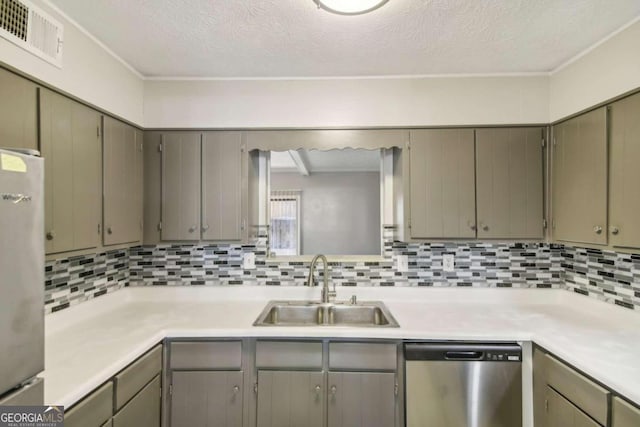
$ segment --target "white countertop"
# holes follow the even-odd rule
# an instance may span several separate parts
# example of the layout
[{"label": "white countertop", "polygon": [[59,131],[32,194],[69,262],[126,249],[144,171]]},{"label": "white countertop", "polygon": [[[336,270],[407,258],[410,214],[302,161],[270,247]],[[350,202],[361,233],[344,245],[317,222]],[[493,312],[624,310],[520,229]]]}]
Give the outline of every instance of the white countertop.
[{"label": "white countertop", "polygon": [[515,341],[533,341],[627,398],[640,405],[640,317],[637,313],[563,290],[421,288],[338,288],[338,299],[344,300],[356,293],[360,300],[383,300],[400,324],[400,328],[302,327],[253,327],[252,324],[269,300],[296,299],[319,299],[320,289],[301,287],[163,287],[127,288],[46,317],[45,372],[45,403],[70,406],[166,337],[330,337]]}]

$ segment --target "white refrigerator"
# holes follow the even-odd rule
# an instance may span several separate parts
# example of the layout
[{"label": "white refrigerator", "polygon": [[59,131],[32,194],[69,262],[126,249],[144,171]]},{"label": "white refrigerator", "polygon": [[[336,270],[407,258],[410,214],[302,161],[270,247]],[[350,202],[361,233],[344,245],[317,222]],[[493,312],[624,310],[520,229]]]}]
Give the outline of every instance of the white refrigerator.
[{"label": "white refrigerator", "polygon": [[37,152],[4,150],[0,148],[0,405],[43,405],[43,381],[36,376],[44,370],[44,171],[44,162]]}]

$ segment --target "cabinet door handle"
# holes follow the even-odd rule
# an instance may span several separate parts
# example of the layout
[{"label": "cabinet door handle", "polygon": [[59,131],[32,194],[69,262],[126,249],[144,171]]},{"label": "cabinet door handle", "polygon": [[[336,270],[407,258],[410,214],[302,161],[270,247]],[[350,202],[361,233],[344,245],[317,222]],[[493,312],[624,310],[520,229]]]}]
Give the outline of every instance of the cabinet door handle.
[{"label": "cabinet door handle", "polygon": [[114,233],[113,232],[112,227],[108,227],[107,229],[107,233],[110,235]]},{"label": "cabinet door handle", "polygon": [[195,232],[197,227],[195,226],[193,226],[191,227],[187,230],[191,233]]},{"label": "cabinet door handle", "polygon": [[612,227],[611,229],[611,233],[614,235],[618,235],[620,230],[619,229],[618,227]]},{"label": "cabinet door handle", "polygon": [[489,226],[488,225],[481,222],[480,224],[480,228],[481,227],[483,231],[487,231],[489,230]]},{"label": "cabinet door handle", "polygon": [[319,395],[321,391],[321,387],[320,385],[316,385],[314,389],[315,389],[315,393],[318,395]]},{"label": "cabinet door handle", "polygon": [[237,385],[236,384],[233,388],[233,392],[234,394],[238,394],[240,390],[239,386]]},{"label": "cabinet door handle", "polygon": [[208,225],[204,225],[202,228],[202,232],[204,232],[208,231],[209,227]]},{"label": "cabinet door handle", "polygon": [[603,230],[601,226],[594,226],[593,231],[597,234],[601,234]]},{"label": "cabinet door handle", "polygon": [[337,387],[334,385],[332,385],[330,389],[330,392],[332,396],[335,396],[337,392]]},{"label": "cabinet door handle", "polygon": [[46,233],[46,239],[50,241],[54,239],[55,237],[55,231],[52,230]]},{"label": "cabinet door handle", "polygon": [[476,224],[470,221],[467,221],[467,223],[470,229],[474,231],[476,231]]}]

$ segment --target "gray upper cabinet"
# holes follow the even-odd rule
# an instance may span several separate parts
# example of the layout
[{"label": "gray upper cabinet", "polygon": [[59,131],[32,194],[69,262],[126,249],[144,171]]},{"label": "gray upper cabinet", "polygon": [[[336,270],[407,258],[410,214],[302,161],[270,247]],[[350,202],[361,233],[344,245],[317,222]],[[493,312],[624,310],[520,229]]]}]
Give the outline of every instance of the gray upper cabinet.
[{"label": "gray upper cabinet", "polygon": [[100,123],[101,117],[99,113],[76,102],[43,88],[40,92],[40,111],[41,152],[45,160],[45,216],[46,250],[47,254],[94,248],[100,245],[101,211],[101,164]]},{"label": "gray upper cabinet", "polygon": [[553,147],[553,171],[552,175],[553,185],[552,207],[553,213],[552,226],[554,239],[560,241],[603,245],[607,243],[607,109],[603,107],[556,125],[553,129],[554,142]]},{"label": "gray upper cabinet", "polygon": [[324,427],[324,405],[325,385],[323,372],[295,371],[276,371],[258,370],[257,427]]},{"label": "gray upper cabinet", "polygon": [[410,135],[410,233],[411,239],[446,238],[476,238],[474,135],[474,131],[470,129],[430,129],[428,130],[411,130]]},{"label": "gray upper cabinet", "polygon": [[38,150],[37,115],[37,86],[32,82],[4,69],[0,69],[0,86],[2,90],[2,96],[0,96],[0,148],[20,148]]},{"label": "gray upper cabinet", "polygon": [[161,222],[162,176],[162,154],[161,150],[162,140],[162,133],[158,132],[144,132],[143,155],[143,238],[143,244],[148,245],[155,245],[161,241],[161,233],[160,226]]},{"label": "gray upper cabinet", "polygon": [[543,201],[543,128],[511,128],[477,129],[476,134],[476,162],[478,238],[505,239],[523,238],[528,239],[543,239],[544,220]]},{"label": "gray upper cabinet", "polygon": [[204,132],[202,142],[202,240],[217,241],[241,241],[244,227],[244,221],[242,209],[242,179],[243,175],[242,160],[242,132]]},{"label": "gray upper cabinet", "polygon": [[640,93],[611,104],[610,114],[610,154],[609,209],[610,219],[609,236],[611,245],[615,247],[640,248],[640,223],[637,218],[640,210],[640,173],[640,111]]},{"label": "gray upper cabinet", "polygon": [[143,146],[140,132],[131,126],[109,117],[104,117],[103,149],[104,223],[103,241],[104,245],[110,245],[140,242],[142,238],[142,167]]},{"label": "gray upper cabinet", "polygon": [[177,241],[200,241],[201,193],[201,134],[193,132],[170,132],[162,135],[162,167],[161,234],[162,240]]},{"label": "gray upper cabinet", "polygon": [[328,376],[328,427],[347,427],[356,426],[379,427],[390,427],[396,425],[396,418],[395,373],[383,372],[330,372]]}]

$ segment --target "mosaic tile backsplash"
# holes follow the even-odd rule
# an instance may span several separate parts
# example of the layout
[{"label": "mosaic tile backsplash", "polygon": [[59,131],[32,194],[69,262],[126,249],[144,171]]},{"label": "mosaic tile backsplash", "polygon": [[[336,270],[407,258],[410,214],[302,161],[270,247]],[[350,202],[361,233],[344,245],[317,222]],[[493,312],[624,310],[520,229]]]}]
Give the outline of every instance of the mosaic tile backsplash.
[{"label": "mosaic tile backsplash", "polygon": [[640,255],[624,254],[611,251],[605,251],[594,249],[577,248],[567,246],[562,249],[563,266],[565,285],[569,290],[603,300],[630,309],[640,310]]},{"label": "mosaic tile backsplash", "polygon": [[[409,271],[404,273],[397,272],[392,258],[379,262],[330,262],[331,280],[340,286],[464,286],[487,287],[560,287],[562,272],[559,249],[553,256],[551,246],[543,244],[488,244],[484,243],[407,244],[397,242],[393,244],[392,253],[409,255]],[[130,257],[130,278],[132,285],[243,285],[302,285],[307,281],[308,263],[296,262],[276,262],[265,257],[266,246],[244,246],[222,245],[211,246],[193,245],[160,245],[151,247],[140,247],[132,249]],[[242,266],[243,252],[252,251],[256,253],[256,269],[244,270]],[[445,253],[455,254],[456,272],[444,272],[441,262]]]},{"label": "mosaic tile backsplash", "polygon": [[120,289],[129,283],[129,250],[117,250],[103,253],[74,257],[45,262],[45,313],[55,312],[88,300]]},{"label": "mosaic tile backsplash", "polygon": [[[401,273],[397,271],[393,259],[377,262],[332,262],[330,268],[331,279],[339,286],[395,286],[541,288],[563,288],[626,308],[640,310],[640,256],[613,252],[549,244],[449,243],[409,244],[388,241],[385,245],[385,255],[407,255],[409,259],[409,271]],[[168,245],[146,246],[46,262],[45,311],[50,313],[128,286],[233,285],[301,286],[307,279],[308,264],[300,262],[276,262],[266,258],[266,244],[255,245]],[[244,252],[254,252],[256,256],[256,269],[246,270],[241,267]],[[442,265],[443,254],[455,254],[455,272],[445,272]]]}]

